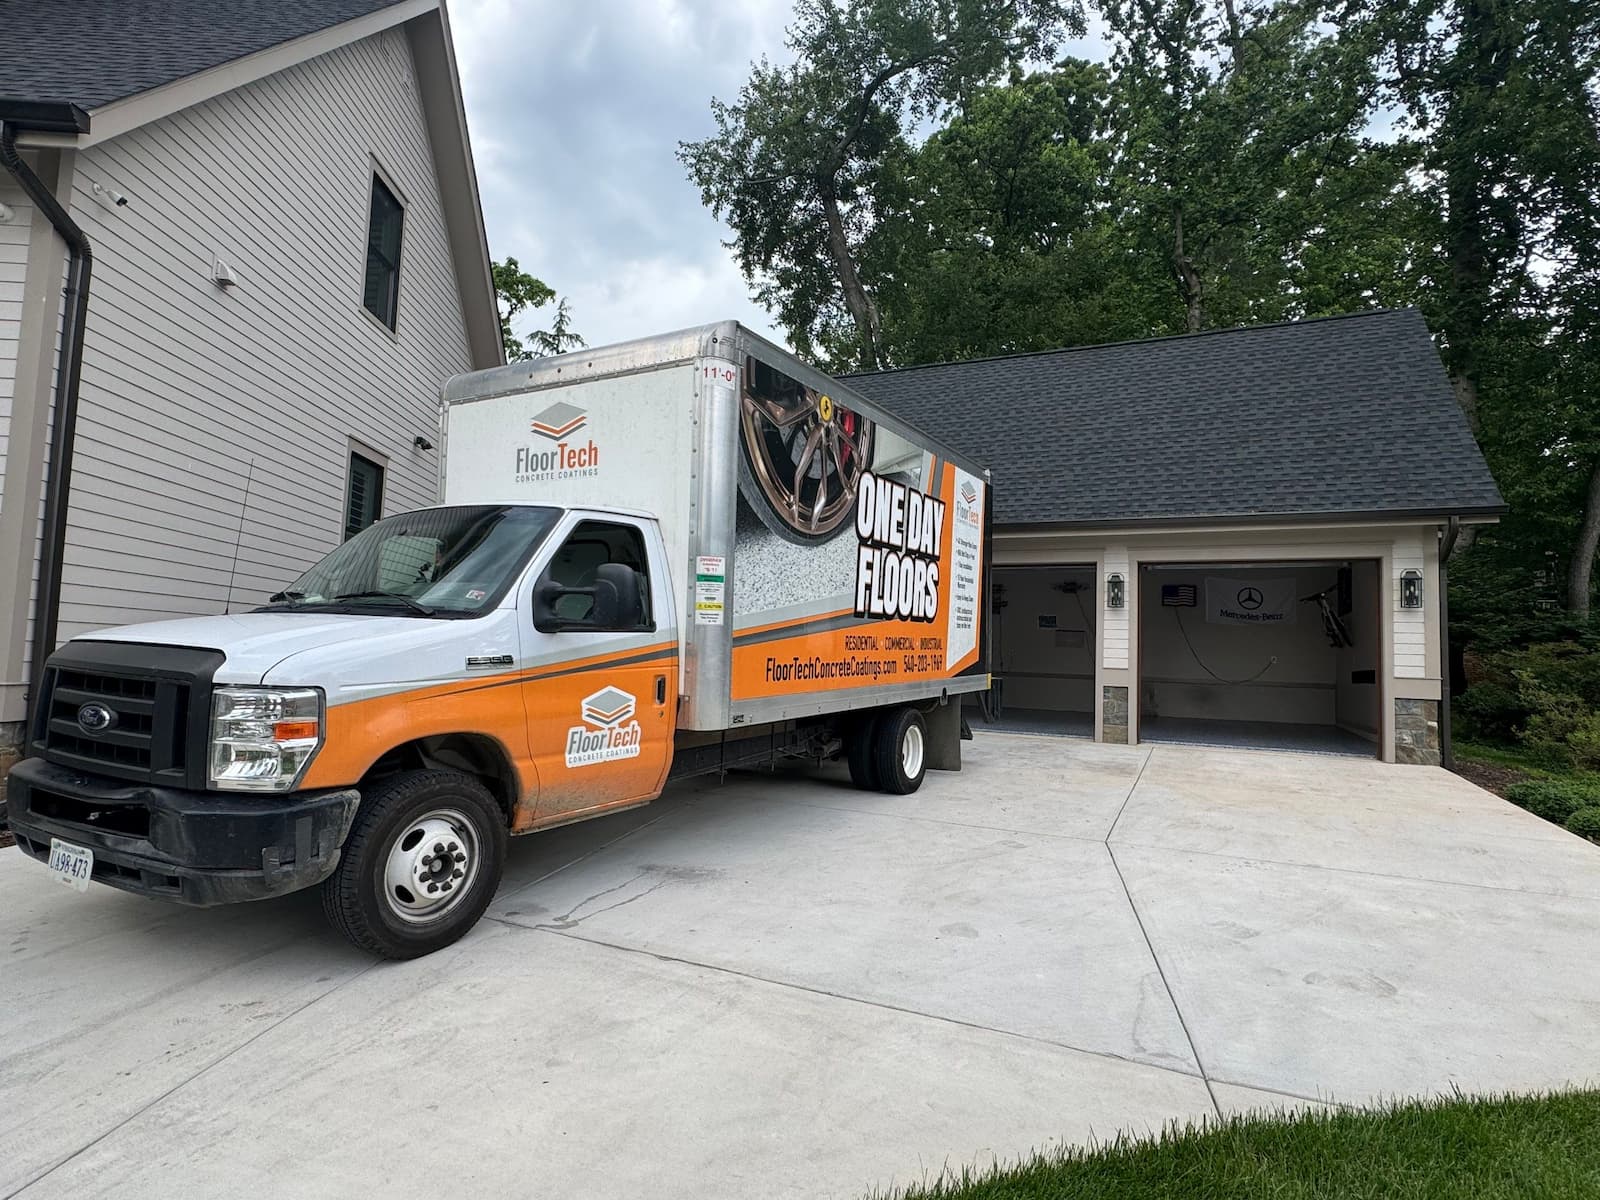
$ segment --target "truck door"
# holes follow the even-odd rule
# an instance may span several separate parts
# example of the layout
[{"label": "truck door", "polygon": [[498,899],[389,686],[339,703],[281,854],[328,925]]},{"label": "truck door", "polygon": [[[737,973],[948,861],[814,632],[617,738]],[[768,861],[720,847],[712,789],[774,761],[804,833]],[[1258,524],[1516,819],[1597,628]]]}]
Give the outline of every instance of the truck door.
[{"label": "truck door", "polygon": [[[670,613],[670,594],[658,563],[652,563],[643,526],[620,518],[583,520],[575,526],[539,575],[523,632],[531,669],[522,687],[539,790],[532,821],[540,824],[654,797],[662,787],[670,760],[676,716],[677,644]],[[595,590],[631,573],[637,576],[639,604],[635,612],[611,613]]]}]

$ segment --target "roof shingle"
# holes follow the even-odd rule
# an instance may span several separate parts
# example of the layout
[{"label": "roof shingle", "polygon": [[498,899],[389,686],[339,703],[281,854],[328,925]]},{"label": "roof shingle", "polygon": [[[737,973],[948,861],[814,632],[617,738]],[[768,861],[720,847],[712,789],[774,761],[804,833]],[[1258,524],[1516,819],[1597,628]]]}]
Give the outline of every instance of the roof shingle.
[{"label": "roof shingle", "polygon": [[852,388],[992,468],[997,524],[1119,523],[1193,518],[1494,514],[1505,506],[1454,396],[1424,321],[1414,308],[849,376]]},{"label": "roof shingle", "polygon": [[13,100],[73,104],[88,110],[152,89],[257,52],[391,6],[400,0],[0,0],[0,30],[4,31],[5,54],[0,59],[0,97]]}]

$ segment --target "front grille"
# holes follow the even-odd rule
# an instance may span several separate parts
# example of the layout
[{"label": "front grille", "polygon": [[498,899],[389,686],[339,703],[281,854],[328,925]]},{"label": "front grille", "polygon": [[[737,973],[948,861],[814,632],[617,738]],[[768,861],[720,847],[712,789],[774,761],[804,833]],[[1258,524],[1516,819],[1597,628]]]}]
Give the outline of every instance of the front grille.
[{"label": "front grille", "polygon": [[[210,679],[224,657],[216,651],[128,644],[84,642],[70,643],[50,659],[42,702],[34,717],[34,747],[48,762],[132,781],[194,787],[203,786],[204,762],[189,762],[190,745],[204,746],[204,728],[194,729],[195,721],[204,722],[209,708]],[[110,721],[99,725],[92,718],[101,707],[112,714]]]}]

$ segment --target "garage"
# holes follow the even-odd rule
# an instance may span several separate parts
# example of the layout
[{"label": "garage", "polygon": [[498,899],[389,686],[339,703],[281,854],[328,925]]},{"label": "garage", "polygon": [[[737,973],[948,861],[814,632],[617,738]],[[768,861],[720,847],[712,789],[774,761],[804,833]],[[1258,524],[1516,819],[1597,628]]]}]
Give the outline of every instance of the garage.
[{"label": "garage", "polygon": [[1139,566],[1139,741],[1280,749],[1376,756],[1382,721],[1379,560],[1359,559],[1256,563],[1153,563]]},{"label": "garage", "polygon": [[1098,640],[1096,620],[1097,568],[1091,563],[1031,567],[1003,567],[995,569],[991,585],[991,641],[994,683],[989,698],[989,724],[1000,730],[1093,738],[1095,730],[1095,663]]},{"label": "garage", "polygon": [[848,385],[992,469],[994,514],[990,579],[993,689],[969,720],[996,728],[1121,743],[1164,741],[1377,757],[1385,761],[1437,766],[1448,758],[1448,560],[1457,540],[1506,511],[1420,312],[1395,310],[891,370],[851,377]]}]

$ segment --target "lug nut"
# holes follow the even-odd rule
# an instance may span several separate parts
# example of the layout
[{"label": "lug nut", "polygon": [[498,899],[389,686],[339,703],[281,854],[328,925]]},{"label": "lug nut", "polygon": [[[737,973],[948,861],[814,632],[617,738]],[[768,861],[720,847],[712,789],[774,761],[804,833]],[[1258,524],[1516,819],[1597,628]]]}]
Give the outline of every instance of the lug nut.
[{"label": "lug nut", "polygon": [[452,879],[459,879],[463,877],[464,873],[461,869],[456,869],[453,874]]},{"label": "lug nut", "polygon": [[431,882],[427,886],[427,891],[430,893],[436,893],[439,889],[439,884]]},{"label": "lug nut", "polygon": [[457,863],[464,863],[466,860],[466,855],[462,852],[457,852],[454,856],[454,861]]},{"label": "lug nut", "polygon": [[453,853],[457,852],[459,848],[458,843],[452,840],[448,845],[448,850]]},{"label": "lug nut", "polygon": [[447,892],[452,890],[453,885],[451,881],[447,880],[441,886],[442,890]]},{"label": "lug nut", "polygon": [[442,854],[444,851],[444,847],[442,843],[435,843],[433,849],[435,854]]}]

